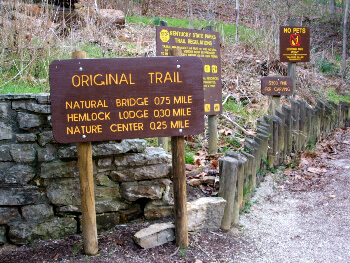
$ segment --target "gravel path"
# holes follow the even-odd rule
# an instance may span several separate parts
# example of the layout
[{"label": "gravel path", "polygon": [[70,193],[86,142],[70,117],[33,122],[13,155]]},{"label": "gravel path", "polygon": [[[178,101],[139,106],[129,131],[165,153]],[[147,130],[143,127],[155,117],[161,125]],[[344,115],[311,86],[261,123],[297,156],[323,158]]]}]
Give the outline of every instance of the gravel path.
[{"label": "gravel path", "polygon": [[279,188],[276,183],[281,175],[268,176],[258,189],[251,201],[253,205],[248,213],[241,216],[240,223],[243,228],[241,237],[250,244],[245,251],[236,255],[234,262],[257,262],[261,263],[266,262],[292,263],[297,262],[324,262],[350,262],[350,200],[349,196],[350,190],[350,151],[348,146],[347,151],[340,156],[341,159],[331,160],[324,160],[337,171],[330,176],[327,184],[321,190],[295,193]]}]

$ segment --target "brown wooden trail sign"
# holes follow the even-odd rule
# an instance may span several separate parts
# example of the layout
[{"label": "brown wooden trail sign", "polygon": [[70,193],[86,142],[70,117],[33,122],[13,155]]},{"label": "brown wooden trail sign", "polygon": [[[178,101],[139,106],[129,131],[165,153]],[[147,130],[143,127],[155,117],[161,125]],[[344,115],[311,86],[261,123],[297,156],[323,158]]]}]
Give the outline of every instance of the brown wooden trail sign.
[{"label": "brown wooden trail sign", "polygon": [[[105,59],[86,60],[86,52],[73,52],[73,60],[60,60],[52,62],[50,66],[50,80],[53,131],[56,141],[65,143],[77,141],[80,182],[83,236],[84,252],[89,255],[96,255],[98,250],[92,160],[92,154],[91,141],[114,140],[141,137],[172,136],[175,216],[177,244],[182,247],[188,247],[186,196],[185,157],[184,148],[184,135],[201,133],[204,128],[204,119],[203,68],[201,59],[194,57],[181,57]],[[181,55],[181,50],[174,50],[174,55]]]},{"label": "brown wooden trail sign", "polygon": [[199,30],[180,28],[157,26],[156,31],[157,56],[167,56],[169,49],[180,48],[182,51],[182,56],[187,57],[192,57],[194,56],[202,58],[204,72],[203,77],[204,99],[205,100],[204,105],[206,115],[216,115],[222,113],[222,97],[221,74],[220,40],[220,36],[218,32],[207,30]]},{"label": "brown wooden trail sign", "polygon": [[310,62],[310,29],[307,27],[285,26],[280,26],[280,62]]},{"label": "brown wooden trail sign", "polygon": [[261,93],[264,95],[275,96],[292,95],[293,93],[293,80],[291,77],[285,76],[267,76],[261,78]]},{"label": "brown wooden trail sign", "polygon": [[50,79],[53,134],[55,139],[61,143],[100,141],[139,138],[192,135],[201,133],[204,129],[204,117],[203,68],[201,59],[197,57],[155,57],[151,58],[126,58],[57,60],[52,62],[50,66]]}]

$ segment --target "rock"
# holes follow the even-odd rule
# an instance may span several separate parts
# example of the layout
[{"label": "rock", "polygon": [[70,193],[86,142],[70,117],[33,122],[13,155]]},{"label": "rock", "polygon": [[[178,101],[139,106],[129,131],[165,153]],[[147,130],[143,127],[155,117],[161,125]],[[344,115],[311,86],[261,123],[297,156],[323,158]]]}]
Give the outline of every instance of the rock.
[{"label": "rock", "polygon": [[27,101],[23,101],[19,100],[21,101],[13,101],[12,106],[13,109],[18,110],[26,110],[32,112],[43,114],[50,114],[51,112],[51,106],[49,105],[38,104],[32,101],[26,100]]},{"label": "rock", "polygon": [[42,126],[43,122],[39,115],[20,112],[19,112],[17,117],[20,129],[24,130],[28,130]]},{"label": "rock", "polygon": [[208,230],[212,230],[219,229],[221,224],[222,217],[224,210],[226,202],[223,198],[219,197],[203,197],[193,201],[187,203],[188,221],[188,231],[196,231],[204,229]]},{"label": "rock", "polygon": [[155,247],[175,240],[175,225],[172,223],[161,223],[157,224],[154,224],[146,228],[139,231],[134,235],[133,239],[136,244],[145,249]]},{"label": "rock", "polygon": [[191,177],[198,177],[198,175],[204,172],[204,167],[200,166],[202,167],[199,167],[190,171],[186,173],[186,176]]},{"label": "rock", "polygon": [[149,180],[154,179],[165,178],[170,176],[170,171],[171,167],[170,164],[159,164],[157,165],[142,166],[135,168],[127,168],[122,170],[112,171],[110,175],[110,177],[113,181],[122,182],[129,182],[134,181]]},{"label": "rock", "polygon": [[59,160],[47,163],[43,163],[41,164],[41,168],[40,177],[45,179],[56,178],[75,178],[79,176],[78,165],[76,161],[68,162],[64,162]]},{"label": "rock", "polygon": [[0,226],[0,245],[3,245],[6,241],[6,227],[4,226]]},{"label": "rock", "polygon": [[99,9],[99,15],[103,21],[109,25],[109,26],[114,27],[121,26],[125,24],[125,17],[124,13],[120,10],[110,9]]},{"label": "rock", "polygon": [[121,156],[115,158],[115,165],[119,167],[122,166],[140,166],[151,165],[160,164],[171,163],[171,156],[166,153],[162,148],[157,148],[149,147],[143,152],[145,153],[137,154],[128,154]]},{"label": "rock", "polygon": [[4,183],[7,184],[11,184],[24,185],[34,178],[36,174],[34,168],[27,165],[17,164],[9,168],[5,174]]},{"label": "rock", "polygon": [[38,187],[34,186],[26,186],[24,187],[18,188],[12,187],[14,188],[0,188],[0,206],[17,206],[35,204],[46,203],[47,201],[46,195],[40,192]]},{"label": "rock", "polygon": [[77,153],[77,149],[76,145],[72,146],[71,145],[67,146],[61,147],[58,149],[58,157],[62,159],[67,158],[77,158],[78,154]]},{"label": "rock", "polygon": [[115,212],[126,209],[128,209],[132,206],[120,200],[111,200],[109,201],[96,201],[95,208],[96,206],[96,213]]},{"label": "rock", "polygon": [[97,164],[98,170],[98,172],[102,172],[104,171],[111,170],[112,168],[112,163],[113,159],[111,158],[102,158],[104,159],[99,159]]},{"label": "rock", "polygon": [[30,134],[16,134],[16,140],[19,142],[35,142],[37,138],[36,134],[32,133],[28,133]]},{"label": "rock", "polygon": [[174,213],[174,205],[165,204],[161,201],[156,200],[152,200],[147,203],[144,209],[144,215],[146,219],[157,219],[169,216]]},{"label": "rock", "polygon": [[170,186],[167,186],[163,194],[163,196],[161,200],[152,200],[147,203],[144,209],[144,214],[145,218],[150,219],[157,219],[172,215],[174,211],[174,209],[173,190],[173,189],[172,185],[168,185]]},{"label": "rock", "polygon": [[135,139],[133,140],[122,140],[119,144],[118,142],[98,143],[92,145],[92,152],[94,157],[106,156],[131,152],[137,152],[135,153],[143,152],[146,148],[146,140]]},{"label": "rock", "polygon": [[36,99],[39,104],[50,104],[50,93],[38,93],[40,94],[36,94]]},{"label": "rock", "polygon": [[5,120],[9,118],[10,104],[11,103],[5,103],[7,102],[3,103],[4,102],[0,103],[0,120]]},{"label": "rock", "polygon": [[1,145],[0,148],[0,161],[4,162],[11,161],[13,160],[11,155],[10,152],[10,145]]},{"label": "rock", "polygon": [[205,184],[214,185],[216,178],[215,176],[203,176],[205,177],[201,178],[201,182]]},{"label": "rock", "polygon": [[10,153],[12,157],[15,162],[23,163],[27,163],[32,162],[36,159],[37,152],[33,145],[31,144],[12,144],[10,148]]},{"label": "rock", "polygon": [[120,223],[125,223],[140,217],[141,215],[142,217],[142,212],[140,206],[136,205],[133,206],[135,207],[134,209],[124,210],[120,212]]},{"label": "rock", "polygon": [[12,130],[11,126],[4,124],[6,123],[0,122],[0,141],[3,140],[8,140],[12,139]]},{"label": "rock", "polygon": [[118,184],[116,184],[110,187],[101,186],[97,186],[94,188],[95,196],[96,201],[106,201],[115,200],[121,197]]},{"label": "rock", "polygon": [[16,207],[0,207],[0,225],[9,224],[14,222],[18,222],[22,220],[18,210]]},{"label": "rock", "polygon": [[79,179],[77,178],[61,178],[58,180],[53,179],[49,180],[45,180],[45,185],[47,186],[46,193],[47,191],[47,196],[52,204],[55,205],[61,206],[62,205],[71,205],[80,206],[81,202],[80,198],[79,183]]},{"label": "rock", "polygon": [[95,175],[94,174],[94,179],[96,186],[116,187],[120,188],[119,187],[119,184],[117,184],[111,180],[108,176],[109,172],[108,171],[106,172],[100,172]]},{"label": "rock", "polygon": [[64,218],[55,218],[49,221],[42,223],[38,224],[30,223],[20,223],[16,225],[11,226],[9,232],[9,237],[10,241],[16,244],[26,244],[33,240],[41,238],[42,239],[55,238],[59,238],[65,235],[71,235],[77,233],[77,224],[75,218],[66,217]]},{"label": "rock", "polygon": [[97,214],[96,216],[97,232],[106,231],[115,227],[120,221],[120,217],[119,213],[105,213],[103,214]]},{"label": "rock", "polygon": [[171,181],[166,179],[160,179],[156,180],[148,181],[130,182],[122,183],[121,186],[121,192],[123,197],[127,200],[132,202],[137,200],[138,199],[142,198],[146,198],[154,200],[161,199],[163,195],[163,193],[166,189],[166,187],[170,185]]},{"label": "rock", "polygon": [[202,183],[201,179],[199,179],[193,178],[195,179],[190,179],[188,182],[189,185],[194,186],[198,186],[202,184]]},{"label": "rock", "polygon": [[53,207],[48,204],[37,204],[39,205],[35,205],[23,206],[21,209],[23,218],[28,222],[39,223],[43,222],[53,217],[54,216]]},{"label": "rock", "polygon": [[55,160],[57,157],[57,150],[55,146],[48,144],[50,145],[47,145],[43,148],[39,148],[38,151],[38,161],[41,162],[49,162]]},{"label": "rock", "polygon": [[44,147],[46,144],[51,143],[55,143],[56,141],[54,140],[53,133],[52,131],[47,131],[40,133],[38,136],[38,142],[41,147]]},{"label": "rock", "polygon": [[123,153],[140,153],[144,152],[147,146],[146,140],[142,139],[130,139],[128,140],[122,140],[121,144],[122,143],[124,151]]}]

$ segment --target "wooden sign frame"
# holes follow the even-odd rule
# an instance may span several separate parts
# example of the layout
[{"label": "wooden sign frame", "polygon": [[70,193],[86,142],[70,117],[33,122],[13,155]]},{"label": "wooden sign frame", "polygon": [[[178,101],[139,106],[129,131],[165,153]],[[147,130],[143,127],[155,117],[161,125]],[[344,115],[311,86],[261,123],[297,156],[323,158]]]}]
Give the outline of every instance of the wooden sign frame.
[{"label": "wooden sign frame", "polygon": [[167,56],[169,50],[176,48],[182,49],[182,56],[187,57],[197,56],[201,58],[203,62],[203,82],[205,115],[217,115],[222,113],[222,95],[221,72],[220,36],[219,32],[208,30],[200,30],[181,28],[162,26],[156,26],[156,34],[157,56]]},{"label": "wooden sign frame", "polygon": [[310,62],[310,27],[284,26],[280,26],[280,62]]},{"label": "wooden sign frame", "polygon": [[276,96],[282,96],[286,95],[289,96],[293,94],[293,80],[291,77],[285,76],[266,76],[261,78],[261,92],[263,95]]},{"label": "wooden sign frame", "polygon": [[204,129],[204,115],[203,68],[201,59],[197,57],[154,57],[150,58],[130,58],[57,60],[52,62],[50,66],[50,79],[53,134],[56,141],[61,143],[102,141],[139,138],[191,135],[201,133]]}]

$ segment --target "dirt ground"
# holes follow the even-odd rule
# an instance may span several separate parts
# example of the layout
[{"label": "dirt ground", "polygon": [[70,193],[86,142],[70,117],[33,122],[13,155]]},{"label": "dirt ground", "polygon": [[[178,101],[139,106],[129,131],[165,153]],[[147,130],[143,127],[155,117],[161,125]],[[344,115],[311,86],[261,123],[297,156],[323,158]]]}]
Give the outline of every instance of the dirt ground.
[{"label": "dirt ground", "polygon": [[241,215],[239,228],[234,228],[229,232],[217,231],[193,233],[189,234],[190,246],[186,249],[178,249],[174,243],[169,243],[152,249],[142,249],[136,246],[132,240],[133,233],[151,224],[141,220],[125,225],[117,225],[112,231],[99,234],[99,254],[95,256],[87,256],[83,254],[81,235],[69,236],[59,240],[36,241],[29,245],[20,247],[8,245],[3,246],[0,251],[0,262],[133,262],[249,262],[280,262],[328,262],[350,262],[350,200],[349,196],[350,184],[350,127],[346,130],[337,130],[317,145],[316,149],[302,154],[298,157],[299,163],[293,167],[286,169],[280,169],[278,173],[267,175],[251,200],[248,212]]}]

